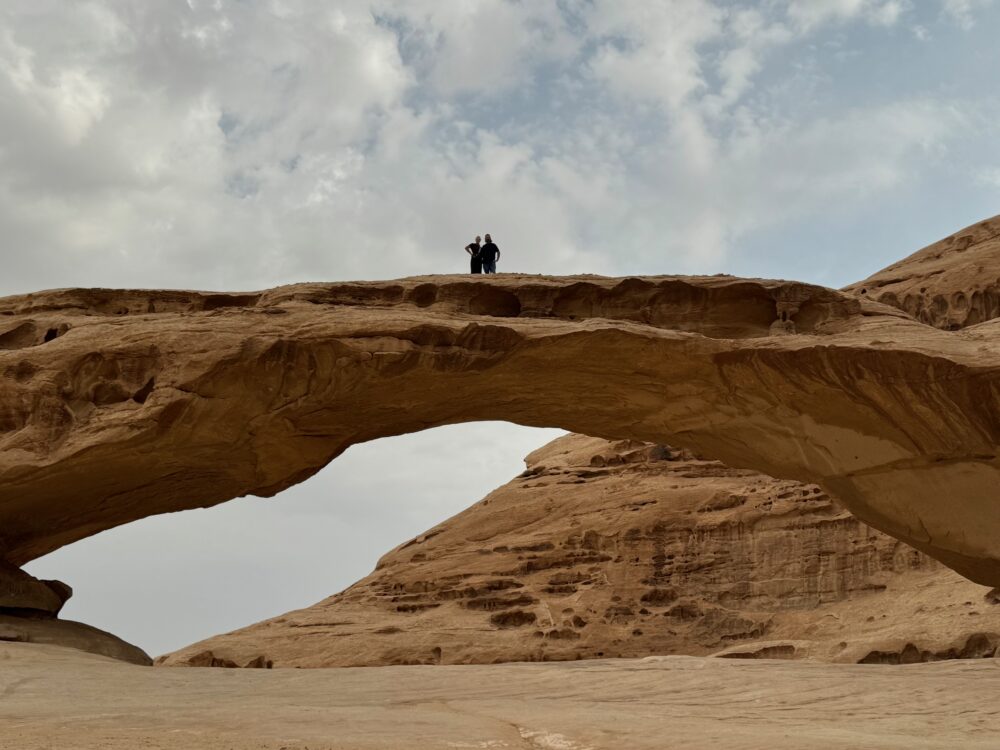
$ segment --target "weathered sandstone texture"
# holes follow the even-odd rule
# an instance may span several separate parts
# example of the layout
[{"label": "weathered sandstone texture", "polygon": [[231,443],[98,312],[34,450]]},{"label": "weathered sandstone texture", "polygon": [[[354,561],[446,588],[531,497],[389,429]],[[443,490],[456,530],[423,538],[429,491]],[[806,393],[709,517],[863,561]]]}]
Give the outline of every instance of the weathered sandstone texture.
[{"label": "weathered sandstone texture", "polygon": [[1000,215],[962,230],[851,286],[845,290],[904,310],[916,319],[939,328],[956,330],[997,318],[1000,314]]},{"label": "weathered sandstone texture", "polygon": [[251,295],[75,289],[0,299],[0,556],[16,565],[105,529],[153,514],[212,505],[247,494],[272,495],[308,477],[353,443],[470,419],[502,419],[605,437],[671,444],[771,476],[818,484],[862,520],[920,549],[979,583],[1000,584],[1000,525],[997,446],[1000,429],[1000,342],[995,321],[953,332],[931,328],[886,305],[802,283],[729,278],[440,277],[353,284],[303,284]]},{"label": "weathered sandstone texture", "polygon": [[703,460],[665,447],[568,435],[528,456],[526,472],[469,509],[385,555],[372,575],[324,602],[191,646],[160,661],[166,665],[311,667],[566,660],[675,654],[770,658],[808,658],[839,662],[896,663],[994,656],[1000,640],[1000,597],[894,539],[864,525],[819,489]]}]

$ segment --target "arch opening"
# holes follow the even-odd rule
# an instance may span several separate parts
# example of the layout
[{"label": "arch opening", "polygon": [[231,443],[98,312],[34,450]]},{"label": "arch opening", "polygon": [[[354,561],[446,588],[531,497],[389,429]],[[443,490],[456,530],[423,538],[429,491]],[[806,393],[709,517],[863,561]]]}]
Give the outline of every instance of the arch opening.
[{"label": "arch opening", "polygon": [[59,617],[93,625],[138,645],[152,655],[167,653],[202,639],[315,603],[369,575],[383,554],[432,528],[476,502],[523,470],[526,455],[564,432],[479,421],[377,440],[352,447],[313,477],[271,498],[248,497],[207,509],[149,517],[76,542],[26,565],[24,570],[38,578],[65,578],[76,591]]}]

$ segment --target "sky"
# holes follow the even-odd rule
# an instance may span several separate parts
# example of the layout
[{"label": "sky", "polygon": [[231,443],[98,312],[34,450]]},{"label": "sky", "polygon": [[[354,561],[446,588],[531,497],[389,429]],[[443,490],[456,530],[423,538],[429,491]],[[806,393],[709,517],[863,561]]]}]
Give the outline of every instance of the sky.
[{"label": "sky", "polygon": [[62,579],[74,587],[74,594],[60,616],[101,628],[142,647],[155,656],[212,636],[319,602],[371,573],[383,554],[468,507],[524,470],[523,456],[564,433],[560,430],[532,429],[506,423],[477,423],[443,427],[427,432],[385,439],[352,447],[317,476],[272,498],[243,498],[210,509],[168,514],[139,521],[72,544],[25,567],[36,577]]},{"label": "sky", "polygon": [[[71,286],[255,290],[298,281],[376,279],[465,270],[464,244],[489,231],[502,249],[500,272],[633,274],[716,273],[800,279],[839,288],[973,222],[1000,213],[1000,44],[1000,3],[989,0],[30,0],[3,0],[0,17],[0,295]],[[369,571],[381,553],[466,506],[521,470],[520,457],[555,434],[507,425],[466,425],[356,447],[309,482],[270,501],[249,499],[210,510],[149,520],[78,543],[31,565],[30,571],[65,579],[78,589],[65,614],[115,631],[156,652],[325,597]]]}]

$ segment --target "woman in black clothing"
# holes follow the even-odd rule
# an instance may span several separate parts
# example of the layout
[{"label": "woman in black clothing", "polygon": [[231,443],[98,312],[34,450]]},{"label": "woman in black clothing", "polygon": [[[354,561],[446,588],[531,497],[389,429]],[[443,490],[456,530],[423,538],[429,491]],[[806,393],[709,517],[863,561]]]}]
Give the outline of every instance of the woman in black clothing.
[{"label": "woman in black clothing", "polygon": [[481,237],[477,236],[474,242],[466,246],[465,249],[470,256],[471,260],[471,274],[481,274],[483,269],[482,260],[480,256],[480,245]]}]

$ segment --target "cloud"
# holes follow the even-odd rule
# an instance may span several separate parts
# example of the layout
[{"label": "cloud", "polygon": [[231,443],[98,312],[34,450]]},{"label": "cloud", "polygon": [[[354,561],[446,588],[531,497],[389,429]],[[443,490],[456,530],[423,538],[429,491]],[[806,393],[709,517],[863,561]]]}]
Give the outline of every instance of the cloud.
[{"label": "cloud", "polygon": [[569,18],[556,0],[539,0],[529,3],[517,3],[506,0],[482,0],[466,3],[443,3],[432,0],[378,0],[372,4],[372,11],[379,24],[392,29],[398,34],[405,60],[434,94],[446,96],[469,93],[490,96],[506,93],[518,87],[531,86],[534,68],[573,57],[579,47],[579,39],[568,29]]},{"label": "cloud", "polygon": [[663,101],[667,106],[678,107],[692,94],[704,88],[705,82],[699,48],[722,34],[724,12],[708,0],[671,0],[662,3],[632,5],[606,0],[596,0],[589,7],[585,17],[589,33],[598,47],[589,63],[590,72],[615,92],[636,99],[652,98]]},{"label": "cloud", "polygon": [[[852,23],[881,29],[907,13],[907,3],[873,0],[733,4],[700,0],[629,4],[600,0],[481,0],[453,5],[425,0],[346,0],[333,7],[319,0],[161,3],[97,0],[72,4],[12,0],[0,14],[0,225],[6,244],[2,293],[69,285],[259,287],[314,278],[384,277],[464,269],[462,247],[474,234],[491,231],[502,244],[505,270],[626,272],[723,270],[734,248],[755,228],[800,219],[834,199],[845,205],[900,185],[891,175],[910,174],[963,134],[964,120],[951,116],[958,104],[922,98],[922,92],[901,90],[889,103],[842,101],[828,110],[815,106],[816,90],[836,83],[818,51],[833,43],[850,50],[842,35]],[[899,130],[916,119],[936,117],[950,127]]]},{"label": "cloud", "polygon": [[787,15],[800,28],[810,30],[828,22],[844,22],[860,19],[875,25],[888,26],[894,25],[912,6],[909,0],[788,0]]},{"label": "cloud", "polygon": [[975,24],[975,18],[977,13],[993,5],[993,0],[942,0],[943,11],[963,28],[967,30],[971,29]]},{"label": "cloud", "polygon": [[[366,144],[377,134],[381,117],[398,103],[409,82],[392,33],[376,25],[361,4],[328,12],[322,3],[273,4],[269,13],[254,5],[190,4],[102,4],[103,14],[88,13],[89,3],[53,15],[47,26],[28,24],[15,9],[2,11],[7,29],[16,29],[0,48],[0,94],[9,103],[0,115],[0,132],[11,147],[1,153],[2,190],[15,206],[22,245],[13,249],[25,269],[35,262],[39,250],[63,257],[74,252],[93,253],[110,284],[159,276],[169,283],[182,283],[194,268],[210,267],[205,281],[222,287],[242,283],[232,269],[242,264],[258,282],[305,247],[286,244],[284,237],[300,234],[298,194],[330,192],[359,170]],[[309,227],[330,236],[328,222],[314,220]],[[88,36],[101,43],[91,48]]]}]

